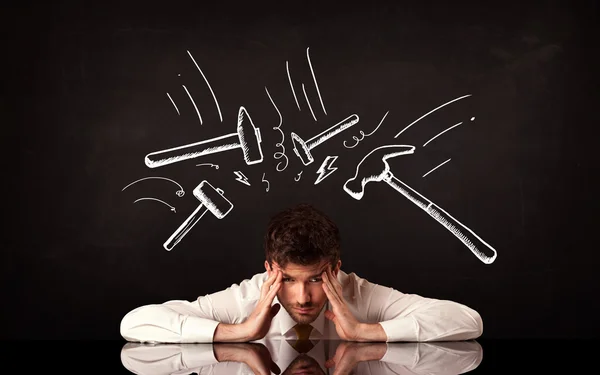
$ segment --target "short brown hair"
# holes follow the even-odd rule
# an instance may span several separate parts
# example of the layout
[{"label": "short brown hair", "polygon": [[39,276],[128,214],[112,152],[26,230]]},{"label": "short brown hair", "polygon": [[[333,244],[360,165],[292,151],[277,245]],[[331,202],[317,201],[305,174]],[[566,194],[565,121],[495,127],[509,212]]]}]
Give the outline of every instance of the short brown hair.
[{"label": "short brown hair", "polygon": [[268,225],[264,240],[265,256],[271,267],[274,260],[282,267],[286,267],[288,263],[303,265],[312,265],[326,259],[333,265],[340,259],[341,241],[339,229],[335,223],[325,214],[308,203],[302,203],[286,209],[273,216]]}]

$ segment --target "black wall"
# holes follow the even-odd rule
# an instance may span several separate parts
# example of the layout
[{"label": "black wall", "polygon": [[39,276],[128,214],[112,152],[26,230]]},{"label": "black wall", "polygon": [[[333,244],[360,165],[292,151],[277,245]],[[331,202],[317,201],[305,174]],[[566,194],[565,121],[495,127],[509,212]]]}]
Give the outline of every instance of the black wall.
[{"label": "black wall", "polygon": [[[597,82],[593,74],[598,65],[592,33],[598,7],[561,3],[451,2],[375,2],[365,5],[290,2],[239,4],[192,2],[121,3],[15,4],[15,8],[4,10],[4,132],[5,239],[2,254],[2,338],[119,338],[120,317],[136,306],[174,299],[192,299],[230,286],[263,271],[262,234],[271,214],[298,202],[311,202],[331,216],[342,229],[344,270],[402,291],[466,303],[483,314],[486,338],[533,337],[598,337],[597,245],[591,181],[596,174]],[[451,232],[385,182],[369,182],[360,201],[342,189],[362,158],[377,147],[394,144],[416,146],[413,154],[388,159],[393,175],[449,213],[498,251],[492,264],[483,263]],[[247,165],[239,148],[155,168],[146,167],[144,157],[151,152],[235,133],[239,106],[244,106],[262,135],[263,162]],[[222,190],[234,207],[222,220],[208,212],[170,252],[162,245],[200,203],[191,192],[203,179]],[[290,132],[308,140],[354,113],[360,121],[312,150],[314,162],[305,167],[294,153]],[[327,156],[337,156],[332,174],[315,185],[321,165]],[[281,113],[286,159],[273,157],[282,151],[278,114],[266,90]],[[400,131],[436,107],[467,94],[419,120],[395,138]],[[299,103],[298,110],[287,76],[286,61]],[[459,125],[422,147],[428,140],[461,121]],[[216,98],[191,59],[188,50],[202,70]],[[236,181],[235,171],[241,171],[250,185]],[[202,118],[202,125],[184,86],[192,97]],[[307,106],[302,83],[315,115]],[[317,92],[308,58],[319,86]]]}]

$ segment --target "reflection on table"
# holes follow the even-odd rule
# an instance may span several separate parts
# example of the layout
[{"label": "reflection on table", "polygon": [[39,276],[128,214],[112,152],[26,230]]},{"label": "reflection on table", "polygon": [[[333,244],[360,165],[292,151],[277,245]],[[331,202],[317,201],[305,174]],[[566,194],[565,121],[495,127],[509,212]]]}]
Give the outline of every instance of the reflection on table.
[{"label": "reflection on table", "polygon": [[304,352],[294,349],[293,343],[283,340],[261,340],[249,343],[175,344],[156,344],[126,343],[121,351],[121,360],[124,367],[133,373],[143,375],[192,374],[303,374],[371,374],[375,375],[392,374],[439,374],[450,375],[466,373],[478,367],[482,360],[483,354],[481,345],[476,341],[439,342],[433,343],[364,343],[323,340],[313,342]]}]

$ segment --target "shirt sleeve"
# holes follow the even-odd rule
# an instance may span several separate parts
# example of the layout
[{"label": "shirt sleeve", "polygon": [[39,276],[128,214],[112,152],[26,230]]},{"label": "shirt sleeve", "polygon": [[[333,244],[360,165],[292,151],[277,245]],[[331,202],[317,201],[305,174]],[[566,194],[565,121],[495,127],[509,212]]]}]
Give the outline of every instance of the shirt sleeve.
[{"label": "shirt sleeve", "polygon": [[415,294],[406,294],[392,288],[368,282],[363,279],[359,278],[354,291],[359,295],[358,303],[365,309],[364,314],[369,322],[378,322],[384,330],[387,336],[387,342],[397,342],[460,341],[478,338],[483,333],[483,323],[480,314],[468,306],[453,301],[428,298]]},{"label": "shirt sleeve", "polygon": [[483,351],[481,345],[473,340],[465,341],[437,343],[388,343],[387,353],[376,363],[371,365],[373,370],[370,374],[388,374],[392,373],[399,374],[405,373],[418,374],[436,374],[440,375],[445,374],[463,374],[474,370],[481,364],[483,357]]},{"label": "shirt sleeve", "polygon": [[236,324],[243,322],[252,312],[259,296],[262,283],[261,273],[238,284],[234,284],[225,290],[199,297],[196,301],[173,300],[160,304],[151,304],[138,307],[127,313],[121,320],[120,329],[121,336],[129,341],[136,342],[165,343],[213,343],[214,333],[219,323]]},{"label": "shirt sleeve", "polygon": [[160,344],[152,345],[128,342],[121,351],[121,359],[123,366],[134,374],[155,375],[167,375],[196,373],[201,375],[206,374],[216,375],[221,374],[252,374],[251,370],[246,364],[239,362],[218,362],[214,355],[213,345],[205,343],[199,344]]}]

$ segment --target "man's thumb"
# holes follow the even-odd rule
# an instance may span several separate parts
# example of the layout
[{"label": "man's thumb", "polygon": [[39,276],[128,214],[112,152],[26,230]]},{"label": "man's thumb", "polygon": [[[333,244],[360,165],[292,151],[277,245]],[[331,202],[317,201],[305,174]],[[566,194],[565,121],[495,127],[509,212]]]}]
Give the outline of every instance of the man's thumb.
[{"label": "man's thumb", "polygon": [[326,318],[332,321],[334,321],[335,317],[335,315],[332,311],[328,310],[325,310],[324,314]]},{"label": "man's thumb", "polygon": [[277,303],[272,306],[270,311],[271,315],[271,318],[274,318],[277,313],[279,312],[281,305],[278,303]]}]

